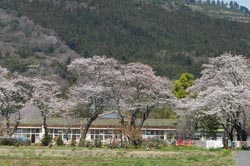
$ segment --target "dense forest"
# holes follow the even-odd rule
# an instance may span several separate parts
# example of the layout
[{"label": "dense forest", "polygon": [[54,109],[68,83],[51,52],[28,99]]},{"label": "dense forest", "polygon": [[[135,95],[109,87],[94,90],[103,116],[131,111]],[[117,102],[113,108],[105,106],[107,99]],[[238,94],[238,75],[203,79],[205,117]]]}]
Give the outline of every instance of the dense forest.
[{"label": "dense forest", "polygon": [[162,1],[132,0],[127,1],[121,0],[75,0],[71,1],[65,0],[58,1],[54,0],[1,0],[0,7],[10,11],[16,11],[17,16],[26,16],[37,24],[47,28],[55,30],[58,36],[72,49],[84,57],[91,57],[94,55],[103,55],[116,58],[125,63],[137,61],[151,65],[156,71],[158,75],[166,75],[172,79],[178,78],[182,72],[189,72],[199,77],[201,65],[206,62],[208,57],[217,56],[224,52],[231,52],[235,54],[242,54],[246,56],[250,56],[250,23],[244,23],[215,18],[193,10],[181,3],[161,0]]}]

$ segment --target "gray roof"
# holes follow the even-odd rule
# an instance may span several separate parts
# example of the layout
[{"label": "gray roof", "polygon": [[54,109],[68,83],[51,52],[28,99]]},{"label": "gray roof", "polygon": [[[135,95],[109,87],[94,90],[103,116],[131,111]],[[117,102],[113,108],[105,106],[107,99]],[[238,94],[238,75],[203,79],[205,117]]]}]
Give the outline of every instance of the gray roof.
[{"label": "gray roof", "polygon": [[[86,124],[86,119],[81,119],[59,118],[49,118],[48,117],[47,122],[48,127],[79,127]],[[144,128],[175,128],[177,123],[177,120],[175,119],[147,119],[144,124]],[[104,119],[98,118],[92,123],[91,127],[116,127],[122,126],[119,119]],[[36,119],[30,118],[26,118],[28,119],[22,119],[20,122],[20,126],[28,126],[33,127],[37,126],[37,127],[42,125],[42,119],[40,118]],[[137,121],[137,124],[141,123],[139,122],[141,121]]]},{"label": "gray roof", "polygon": [[[48,118],[47,121],[48,127],[78,127],[81,125],[85,125],[87,121],[86,119],[80,119],[82,120],[76,119],[56,118]],[[144,128],[169,128],[175,128],[177,121],[176,119],[147,119],[144,124]],[[97,127],[102,127],[107,128],[107,127],[111,128],[113,127],[117,127],[121,126],[120,120],[118,119],[101,119],[99,118],[95,120],[91,125],[92,128]],[[39,119],[22,119],[20,123],[20,126],[41,126],[42,122],[41,118]],[[141,123],[139,122],[141,121],[137,121],[137,124]]]},{"label": "gray roof", "polygon": [[[31,106],[25,108],[21,110],[21,116],[22,118],[19,125],[21,127],[41,127],[42,125],[42,121],[41,114],[38,108],[34,107],[35,106]],[[96,127],[101,128],[101,127],[105,128],[110,127],[110,128],[114,127],[118,128],[117,127],[121,126],[119,115],[117,112],[113,111],[112,112],[108,112],[100,115],[91,125],[92,128]],[[85,117],[85,119],[77,119],[69,117],[61,118],[63,117],[55,117],[57,118],[48,117],[47,119],[47,123],[48,127],[74,127],[78,128],[82,125],[85,125],[87,121]],[[173,119],[147,119],[144,123],[144,128],[176,128],[177,122],[179,120]],[[12,116],[11,119],[12,124],[13,124],[15,116]],[[136,120],[136,124],[140,124],[140,120]],[[4,122],[1,119],[2,123]]]},{"label": "gray roof", "polygon": [[[42,121],[41,114],[38,108],[34,107],[35,106],[31,106],[29,107],[25,107],[27,108],[21,110],[21,116],[22,118],[19,125],[21,127],[41,127],[42,125]],[[121,125],[118,112],[112,111],[111,112],[107,112],[98,116],[100,117],[96,119],[91,125],[92,128],[96,127],[100,128],[101,127],[105,128],[110,127],[110,128],[114,127],[118,128],[117,127],[121,126]],[[68,117],[63,118],[61,117],[48,117],[47,119],[47,123],[48,127],[74,127],[78,128],[82,125],[85,125],[87,121],[85,117],[85,119],[74,118]],[[178,119],[147,119],[144,123],[144,128],[176,128],[177,123]],[[140,120],[136,120],[136,124],[140,124]],[[11,121],[14,122],[14,116],[12,116]]]},{"label": "gray roof", "polygon": [[26,107],[20,110],[21,119],[22,118],[41,118],[41,113],[39,109],[37,107],[33,106],[30,106]]}]

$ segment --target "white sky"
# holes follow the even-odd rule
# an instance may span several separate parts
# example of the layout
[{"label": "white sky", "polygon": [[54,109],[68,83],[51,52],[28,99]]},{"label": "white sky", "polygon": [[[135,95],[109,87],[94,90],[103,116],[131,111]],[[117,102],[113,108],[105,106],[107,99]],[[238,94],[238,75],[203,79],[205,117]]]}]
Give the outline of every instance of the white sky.
[{"label": "white sky", "polygon": [[[236,1],[239,5],[247,7],[249,10],[250,8],[250,0],[233,0],[231,1]],[[229,2],[232,0],[223,0]]]}]

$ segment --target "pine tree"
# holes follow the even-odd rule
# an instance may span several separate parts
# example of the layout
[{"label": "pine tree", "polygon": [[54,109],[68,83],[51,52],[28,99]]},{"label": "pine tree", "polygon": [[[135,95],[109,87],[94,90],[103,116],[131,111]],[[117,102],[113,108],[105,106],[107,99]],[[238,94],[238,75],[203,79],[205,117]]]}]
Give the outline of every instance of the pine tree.
[{"label": "pine tree", "polygon": [[49,135],[47,130],[46,130],[44,135],[41,141],[41,142],[43,146],[47,146],[52,142],[52,138],[51,135]]}]

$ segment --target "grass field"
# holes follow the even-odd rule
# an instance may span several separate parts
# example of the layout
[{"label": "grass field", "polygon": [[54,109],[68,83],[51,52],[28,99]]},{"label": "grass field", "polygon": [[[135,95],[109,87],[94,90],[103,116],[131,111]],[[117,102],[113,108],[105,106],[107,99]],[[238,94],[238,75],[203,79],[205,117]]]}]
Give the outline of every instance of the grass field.
[{"label": "grass field", "polygon": [[227,150],[207,150],[195,148],[188,148],[170,147],[163,150],[149,150],[151,151],[128,149],[130,150],[122,149],[113,149],[113,150],[105,148],[99,149],[91,149],[76,147],[54,147],[50,148],[44,147],[14,147],[0,146],[0,166],[235,166],[235,161],[234,152]]}]

